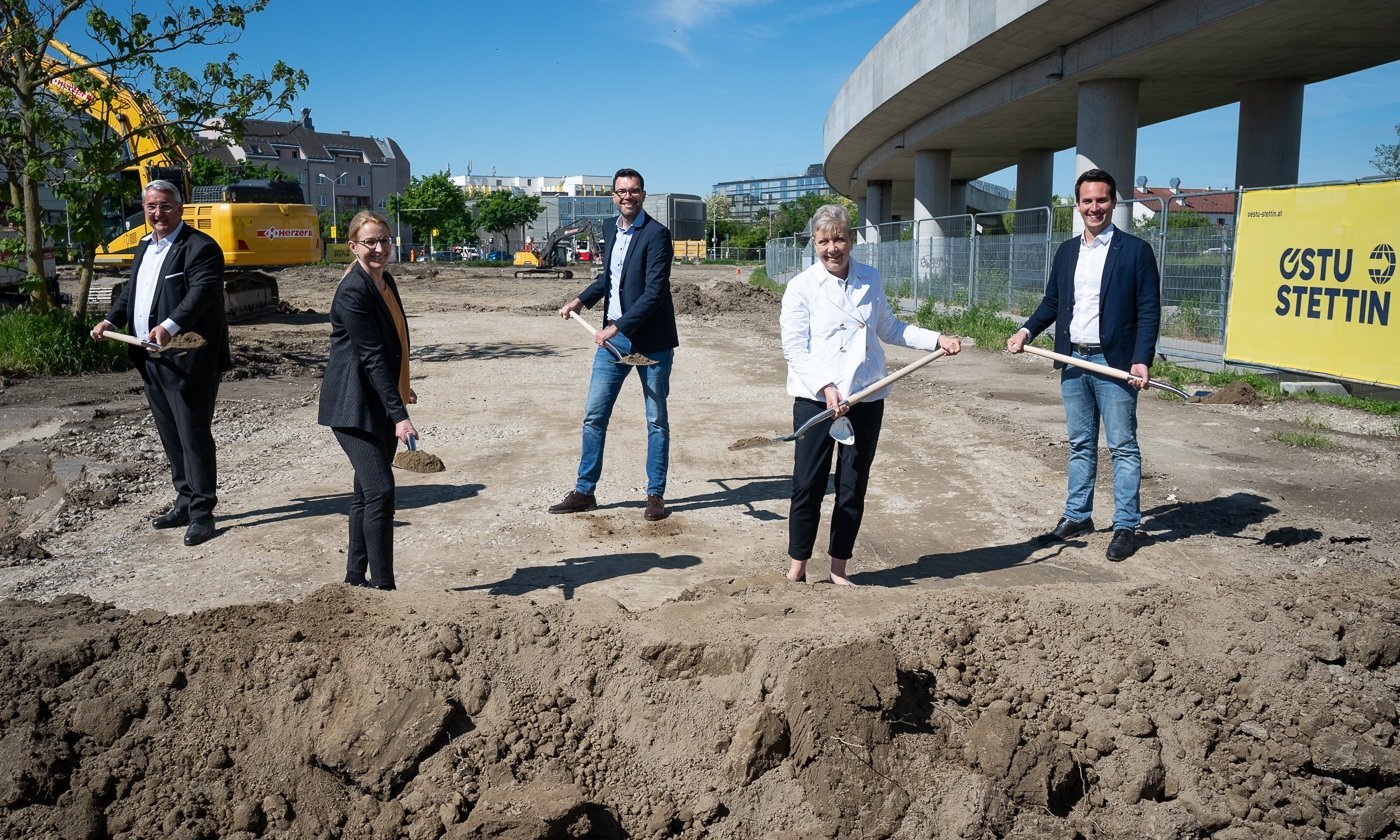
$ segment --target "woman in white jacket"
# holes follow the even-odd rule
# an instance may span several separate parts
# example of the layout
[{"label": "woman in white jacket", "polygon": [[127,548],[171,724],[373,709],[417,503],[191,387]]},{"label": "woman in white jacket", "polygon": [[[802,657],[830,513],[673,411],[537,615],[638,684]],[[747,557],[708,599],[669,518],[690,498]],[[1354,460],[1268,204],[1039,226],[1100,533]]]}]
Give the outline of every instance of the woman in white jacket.
[{"label": "woman in white jacket", "polygon": [[[890,308],[877,270],[851,260],[852,234],[848,210],[837,205],[825,205],[812,218],[812,240],[818,262],[789,281],[782,302],[780,325],[783,351],[788,365],[787,392],[794,397],[794,430],[829,407],[849,421],[854,437],[837,452],[835,478],[836,496],[828,548],[833,583],[853,586],[846,573],[861,522],[870,469],[876,453],[887,388],[852,406],[843,406],[840,401],[887,375],[882,342],[929,351],[941,348],[952,356],[960,351],[959,339],[905,323]],[[803,581],[816,539],[821,507],[831,470],[834,442],[829,432],[832,420],[813,428],[796,442],[789,524],[790,581]]]}]

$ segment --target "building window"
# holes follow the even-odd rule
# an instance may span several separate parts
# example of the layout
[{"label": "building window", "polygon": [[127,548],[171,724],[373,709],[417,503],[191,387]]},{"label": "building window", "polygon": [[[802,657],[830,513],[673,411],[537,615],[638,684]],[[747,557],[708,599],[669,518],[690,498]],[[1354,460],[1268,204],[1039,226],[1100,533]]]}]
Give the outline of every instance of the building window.
[{"label": "building window", "polygon": [[327,203],[325,194],[318,197],[317,204],[321,207],[325,207]]},{"label": "building window", "polygon": [[385,209],[387,204],[387,198],[382,198],[378,199],[377,206],[380,209]]},{"label": "building window", "polygon": [[337,186],[345,186],[347,182],[347,177],[345,173],[342,173],[336,180]]},{"label": "building window", "polygon": [[363,187],[367,185],[367,178],[363,175],[359,175],[357,178],[357,186]]}]

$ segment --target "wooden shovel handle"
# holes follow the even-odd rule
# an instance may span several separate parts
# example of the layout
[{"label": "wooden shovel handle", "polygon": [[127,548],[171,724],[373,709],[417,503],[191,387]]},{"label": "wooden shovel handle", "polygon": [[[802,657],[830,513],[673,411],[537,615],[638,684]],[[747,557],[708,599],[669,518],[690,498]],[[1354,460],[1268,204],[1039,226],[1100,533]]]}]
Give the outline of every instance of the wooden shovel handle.
[{"label": "wooden shovel handle", "polygon": [[[1125,381],[1132,382],[1141,381],[1139,377],[1115,368],[1043,349],[1027,343],[1021,348],[1026,352],[1039,356],[1082,368]],[[1171,393],[1189,402],[1192,398],[1187,393],[1171,385],[1149,378],[1147,387],[1160,389]]]},{"label": "wooden shovel handle", "polygon": [[1073,357],[1044,349],[1027,343],[1022,348],[1025,352],[1071,365],[1076,366],[1125,381],[1131,381],[1139,379],[1127,372],[1108,366]]},{"label": "wooden shovel handle", "polygon": [[844,402],[848,404],[856,404],[873,394],[905,376],[914,372],[933,361],[945,355],[946,351],[940,348],[926,355],[912,363],[898,370],[887,375],[869,386],[846,398]]},{"label": "wooden shovel handle", "polygon": [[153,348],[150,343],[137,337],[111,330],[103,332],[103,338],[112,339],[117,341],[144,348],[153,353],[160,353],[159,348]]},{"label": "wooden shovel handle", "polygon": [[594,329],[588,321],[576,311],[570,311],[570,318],[576,321],[590,332],[590,334],[596,335],[598,331]]}]

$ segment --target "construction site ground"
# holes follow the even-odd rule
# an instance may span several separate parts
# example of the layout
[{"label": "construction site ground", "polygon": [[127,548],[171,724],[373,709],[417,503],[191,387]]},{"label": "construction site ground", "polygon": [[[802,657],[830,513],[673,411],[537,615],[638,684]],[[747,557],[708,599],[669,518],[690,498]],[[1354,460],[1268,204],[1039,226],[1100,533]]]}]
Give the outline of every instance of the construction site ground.
[{"label": "construction site ground", "polygon": [[[414,264],[396,271],[409,320],[421,447],[446,463],[442,473],[397,472],[396,592],[347,588],[343,576],[352,470],[316,410],[338,268],[308,267],[278,274],[284,311],[232,327],[236,368],[223,382],[214,426],[220,469],[217,537],[193,550],[149,522],[172,503],[167,467],[134,372],[4,382],[0,409],[0,836],[158,838],[1066,838],[1378,838],[1400,827],[1396,699],[1400,681],[1400,427],[1395,420],[1315,403],[1192,404],[1148,393],[1138,411],[1144,462],[1141,549],[1124,563],[1105,560],[1112,506],[1107,452],[1101,454],[1096,533],[1053,546],[1033,540],[1061,515],[1067,453],[1057,375],[1044,360],[973,347],[902,379],[889,399],[849,590],[824,581],[819,556],[808,584],[785,581],[791,444],[729,450],[734,441],[792,430],[774,295],[747,286],[747,267],[677,266],[672,283],[682,336],[672,378],[669,519],[643,521],[645,432],[640,387],[631,379],[614,410],[597,510],[563,517],[545,512],[573,486],[593,342],[556,310],[587,282],[512,278],[509,270]],[[892,348],[894,367],[920,354]]]}]

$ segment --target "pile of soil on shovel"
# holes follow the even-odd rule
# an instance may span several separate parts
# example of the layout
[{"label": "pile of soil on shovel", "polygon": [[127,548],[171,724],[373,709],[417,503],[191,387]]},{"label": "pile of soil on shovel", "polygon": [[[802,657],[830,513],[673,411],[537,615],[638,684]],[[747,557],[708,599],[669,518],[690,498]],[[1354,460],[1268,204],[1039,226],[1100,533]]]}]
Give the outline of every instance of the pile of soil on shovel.
[{"label": "pile of soil on shovel", "polygon": [[1236,380],[1212,395],[1200,398],[1193,398],[1193,402],[1199,402],[1207,404],[1222,404],[1252,406],[1261,404],[1262,400],[1253,386],[1242,380]]},{"label": "pile of soil on shovel", "polygon": [[200,334],[196,332],[186,331],[176,335],[167,346],[165,350],[193,350],[202,348],[207,346],[207,340]]},{"label": "pile of soil on shovel", "polygon": [[442,472],[446,469],[443,462],[439,457],[420,450],[414,451],[400,451],[393,460],[393,466],[409,471],[421,473],[431,473]]}]

